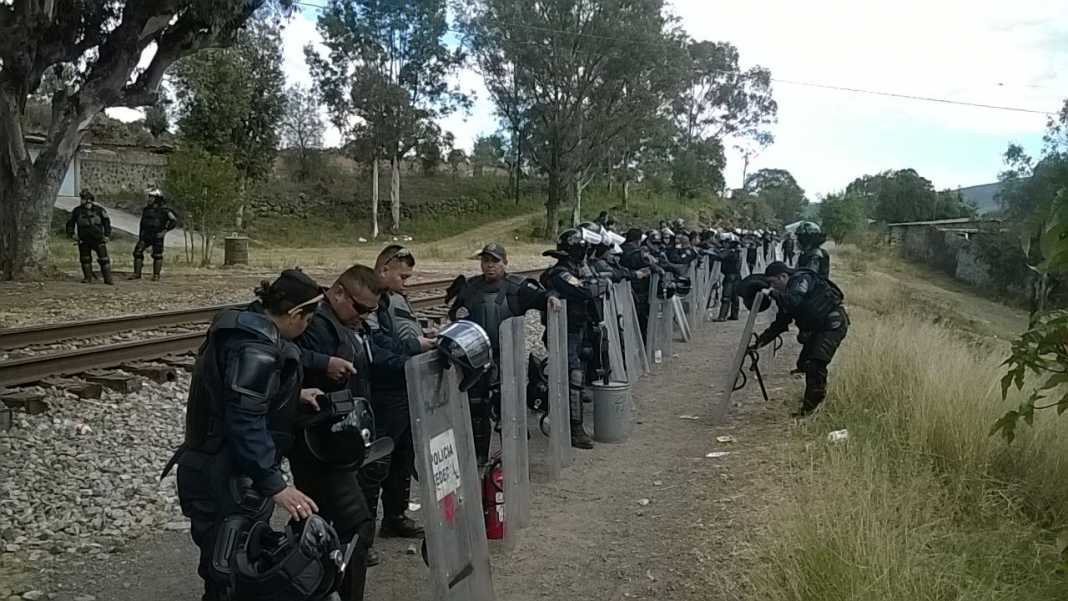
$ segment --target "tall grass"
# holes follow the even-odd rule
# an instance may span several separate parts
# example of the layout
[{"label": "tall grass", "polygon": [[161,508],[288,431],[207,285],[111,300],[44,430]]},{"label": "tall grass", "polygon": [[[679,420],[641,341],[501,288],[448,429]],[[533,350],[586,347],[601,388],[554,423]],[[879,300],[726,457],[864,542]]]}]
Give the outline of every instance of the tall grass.
[{"label": "tall grass", "polygon": [[[751,577],[755,598],[780,601],[1066,599],[1068,583],[1052,571],[1058,560],[1054,537],[1068,518],[1068,421],[1044,414],[1011,445],[988,435],[991,425],[1010,405],[1000,397],[1000,363],[1007,349],[995,343],[978,343],[955,328],[932,323],[930,306],[918,305],[900,285],[870,275],[848,289],[853,306],[853,327],[832,368],[832,383],[827,408],[815,422],[800,432],[798,445],[817,437],[797,461],[795,478],[787,482],[787,501],[771,510],[770,535],[758,541]],[[849,428],[850,442],[837,445],[822,442],[827,429]]]}]

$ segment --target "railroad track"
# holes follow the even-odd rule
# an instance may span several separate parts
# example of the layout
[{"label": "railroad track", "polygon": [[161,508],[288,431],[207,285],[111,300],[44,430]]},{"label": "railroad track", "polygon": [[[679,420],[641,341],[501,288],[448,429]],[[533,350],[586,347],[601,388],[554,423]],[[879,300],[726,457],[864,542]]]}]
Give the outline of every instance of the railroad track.
[{"label": "railroad track", "polygon": [[[196,352],[204,338],[204,331],[94,346],[64,352],[39,355],[0,362],[0,389],[33,383],[50,377],[72,375],[103,369],[115,368],[134,361],[147,361]],[[243,304],[229,304],[58,324],[0,329],[0,349],[7,349],[54,343],[70,339],[113,335],[133,330],[154,329],[193,323],[207,323],[220,310],[243,307]],[[413,306],[436,317],[443,315],[444,289],[451,283],[452,279],[421,282],[408,286],[408,293],[426,293],[411,299]],[[515,273],[529,278],[537,275],[540,270]]]}]

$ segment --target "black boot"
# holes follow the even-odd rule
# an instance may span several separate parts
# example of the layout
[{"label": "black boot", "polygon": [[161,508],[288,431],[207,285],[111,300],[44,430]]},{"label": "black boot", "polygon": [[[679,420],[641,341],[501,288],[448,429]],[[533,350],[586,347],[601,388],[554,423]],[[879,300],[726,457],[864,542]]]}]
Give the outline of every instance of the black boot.
[{"label": "black boot", "polygon": [[93,276],[91,264],[85,263],[81,265],[83,273],[83,280],[80,282],[87,284],[92,282]]},{"label": "black boot", "polygon": [[108,285],[114,285],[112,274],[109,263],[101,263],[100,265],[101,273],[104,283]]},{"label": "black boot", "polygon": [[133,263],[133,273],[127,278],[130,280],[138,280],[142,278],[143,260],[144,259],[135,257]]},{"label": "black boot", "polygon": [[384,517],[379,532],[380,538],[418,538],[424,536],[424,529],[413,520],[405,516],[396,516],[394,517]]},{"label": "black boot", "polygon": [[159,281],[163,263],[162,259],[153,259],[153,272],[152,281]]},{"label": "black boot", "polygon": [[571,447],[588,450],[594,448],[593,442],[589,435],[587,434],[581,421],[571,423]]}]

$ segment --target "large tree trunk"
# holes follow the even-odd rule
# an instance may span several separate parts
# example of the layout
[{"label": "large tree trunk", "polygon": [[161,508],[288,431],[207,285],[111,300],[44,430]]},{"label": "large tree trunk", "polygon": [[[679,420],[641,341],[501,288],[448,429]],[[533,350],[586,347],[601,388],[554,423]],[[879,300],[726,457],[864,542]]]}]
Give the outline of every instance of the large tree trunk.
[{"label": "large tree trunk", "polygon": [[626,174],[624,174],[621,188],[622,190],[621,199],[622,203],[622,208],[624,209],[628,208],[629,194],[630,183],[628,178]]},{"label": "large tree trunk", "polygon": [[555,240],[559,233],[558,214],[558,209],[562,198],[565,192],[563,179],[558,171],[553,170],[549,174],[549,184],[548,197],[545,204],[546,210],[545,235],[547,239]]},{"label": "large tree trunk", "polygon": [[580,176],[576,176],[574,184],[574,190],[575,196],[571,219],[571,227],[577,227],[581,221],[581,210],[583,185]]},{"label": "large tree trunk", "polygon": [[395,154],[392,158],[390,199],[391,203],[391,231],[394,235],[399,232],[400,216],[400,175],[401,161],[399,155]]},{"label": "large tree trunk", "polygon": [[80,143],[83,129],[88,126],[89,118],[101,110],[102,106],[85,104],[78,107],[78,113],[70,106],[66,111],[53,114],[53,121],[47,136],[48,142],[33,161],[25,144],[16,95],[9,90],[0,90],[0,266],[4,279],[32,279],[42,276],[49,266],[49,236],[54,203],[61,184]]},{"label": "large tree trunk", "polygon": [[372,205],[371,209],[372,225],[372,239],[377,239],[379,232],[379,222],[378,218],[379,202],[379,159],[376,157],[372,162],[373,167],[372,172]]},{"label": "large tree trunk", "polygon": [[514,201],[517,206],[520,204],[520,182],[522,153],[520,139],[518,133],[518,129],[515,129],[513,136],[513,143],[516,149],[513,168],[514,174]]}]

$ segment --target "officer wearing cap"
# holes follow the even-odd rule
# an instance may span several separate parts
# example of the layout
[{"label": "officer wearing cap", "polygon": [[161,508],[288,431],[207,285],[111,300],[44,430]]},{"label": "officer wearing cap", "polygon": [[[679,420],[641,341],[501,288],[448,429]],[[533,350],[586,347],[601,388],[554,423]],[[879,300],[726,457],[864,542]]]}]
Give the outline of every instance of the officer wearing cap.
[{"label": "officer wearing cap", "polygon": [[[370,382],[371,351],[368,345],[365,318],[377,310],[381,281],[371,268],[361,265],[353,265],[340,275],[330,288],[324,290],[324,297],[304,334],[295,341],[301,347],[304,370],[304,386],[318,388],[328,393],[349,389],[355,397],[371,399]],[[372,513],[368,507],[356,472],[344,466],[329,465],[315,457],[302,438],[299,438],[289,459],[295,483],[318,501],[321,516],[334,526],[343,545],[356,538],[357,543],[341,586],[344,601],[362,601],[367,566],[378,564],[379,557],[368,558],[374,527]]]},{"label": "officer wearing cap", "polygon": [[109,216],[105,208],[95,203],[95,196],[87,189],[83,189],[80,194],[81,204],[72,210],[70,217],[66,224],[66,232],[69,237],[73,238],[78,247],[80,262],[83,274],[82,283],[91,283],[94,278],[92,267],[92,253],[96,252],[104,283],[112,286],[113,282],[107,244],[111,234],[111,224]]},{"label": "officer wearing cap", "polygon": [[492,241],[471,259],[479,259],[482,274],[471,278],[458,277],[446,296],[454,297],[448,315],[450,320],[465,319],[480,325],[489,336],[493,352],[494,366],[468,391],[477,458],[481,467],[489,462],[493,419],[499,419],[500,403],[500,340],[499,327],[506,319],[525,315],[528,310],[544,311],[549,301],[545,289],[536,281],[507,273],[508,260],[505,247]]},{"label": "officer wearing cap", "polygon": [[284,480],[280,462],[291,447],[294,413],[299,402],[318,409],[316,398],[322,391],[302,388],[301,351],[290,341],[302,335],[323,297],[317,283],[299,270],[286,270],[272,283],[266,280],[255,290],[258,300],[242,310],[229,309],[218,313],[198,354],[188,394],[184,442],[167,463],[164,476],[177,464],[177,490],[183,514],[191,519],[191,535],[200,552],[198,572],[205,582],[205,601],[229,599],[229,575],[214,571],[212,559],[216,551],[218,529],[228,516],[239,514],[258,522],[269,519],[277,502],[297,521],[306,519],[319,509],[311,498]]},{"label": "officer wearing cap", "polygon": [[153,263],[153,281],[159,281],[163,263],[164,251],[164,244],[166,233],[175,228],[178,223],[177,215],[166,204],[166,200],[162,192],[158,188],[152,187],[145,191],[150,203],[143,209],[139,226],[139,237],[133,251],[134,264],[133,273],[128,279],[132,280],[141,279],[144,260],[144,252],[147,247],[151,247]]}]

